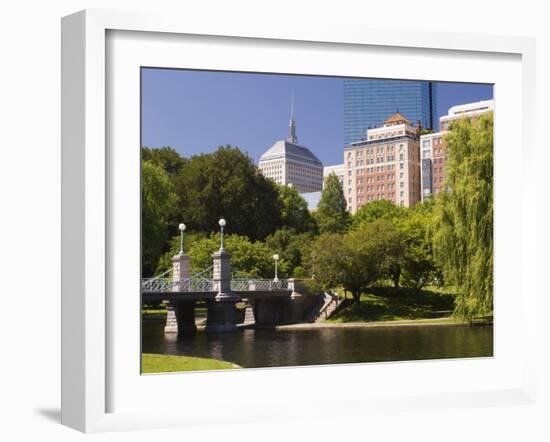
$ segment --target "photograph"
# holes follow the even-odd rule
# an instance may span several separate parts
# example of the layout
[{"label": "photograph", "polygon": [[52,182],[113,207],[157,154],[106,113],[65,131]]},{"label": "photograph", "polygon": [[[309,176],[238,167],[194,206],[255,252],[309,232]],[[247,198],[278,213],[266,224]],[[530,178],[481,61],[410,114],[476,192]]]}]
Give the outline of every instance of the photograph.
[{"label": "photograph", "polygon": [[393,79],[140,67],[141,158],[141,374],[446,359],[493,357],[493,240],[493,120],[495,109],[493,84]]}]

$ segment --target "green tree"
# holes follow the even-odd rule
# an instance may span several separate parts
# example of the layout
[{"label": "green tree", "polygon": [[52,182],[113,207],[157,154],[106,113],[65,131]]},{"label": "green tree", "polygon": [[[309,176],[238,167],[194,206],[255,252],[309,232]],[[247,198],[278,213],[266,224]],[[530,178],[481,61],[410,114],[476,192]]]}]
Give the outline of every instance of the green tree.
[{"label": "green tree", "polygon": [[454,315],[468,321],[477,316],[491,315],[493,311],[493,116],[491,112],[472,121],[464,119],[453,123],[445,138],[448,148],[448,159],[446,165],[446,186],[448,190],[438,197],[436,203],[433,230],[433,242],[436,261],[441,265],[446,281],[457,286],[458,290]]},{"label": "green tree", "polygon": [[432,221],[433,214],[431,209],[433,205],[431,201],[426,203],[418,204],[406,212],[406,216],[400,218],[397,225],[403,244],[403,255],[401,258],[401,263],[402,273],[405,285],[412,287],[419,290],[434,279],[438,270],[434,262],[432,244],[429,234],[429,226]]},{"label": "green tree", "polygon": [[193,156],[184,166],[181,171],[175,178],[176,190],[180,199],[178,217],[193,229],[206,232],[218,231],[218,219],[223,216],[228,222],[227,228],[229,232],[247,236],[254,240],[263,239],[282,225],[281,211],[276,184],[262,175],[249,157],[237,148],[228,146],[218,148],[214,153]]},{"label": "green tree", "polygon": [[[287,274],[296,276],[294,272],[296,267],[302,266],[302,259],[303,251],[309,242],[313,239],[314,235],[308,232],[303,233],[299,233],[295,230],[287,227],[285,227],[278,230],[273,234],[267,237],[265,241],[266,244],[273,253],[278,253],[287,265]],[[301,272],[302,270],[297,271]]]},{"label": "green tree", "polygon": [[283,186],[278,186],[278,193],[279,205],[281,209],[281,221],[282,225],[293,229],[298,232],[317,232],[317,226],[314,219],[309,211],[306,201],[300,195],[295,187],[281,185]]},{"label": "green tree", "polygon": [[311,243],[306,246],[303,251],[304,255],[304,261],[306,272],[314,281],[316,288],[325,290],[329,290],[343,286],[343,277],[347,251],[343,245],[343,234],[337,233],[324,233],[319,236]]},{"label": "green tree", "polygon": [[388,248],[387,253],[382,263],[383,275],[391,280],[395,287],[399,287],[401,277],[406,245],[402,234],[400,230],[396,228],[402,219],[406,218],[408,209],[396,206],[390,201],[382,199],[370,202],[362,206],[352,217],[352,225],[353,229],[358,229],[367,224],[372,223],[378,220],[386,220],[391,224],[391,228],[388,224],[386,235],[392,235],[392,239],[388,244]]},{"label": "green tree", "polygon": [[373,248],[378,254],[380,273],[380,278],[390,278],[396,288],[399,287],[403,268],[404,260],[407,250],[404,235],[399,231],[391,220],[382,218],[364,225],[358,230],[364,234],[370,230],[365,230],[366,225],[372,228],[376,225],[376,238],[373,238]]},{"label": "green tree", "polygon": [[366,291],[368,287],[380,279],[384,272],[385,260],[396,252],[396,230],[388,220],[378,220],[371,223],[364,224],[361,228],[350,231],[346,234],[330,233],[322,234],[312,242],[308,249],[305,259],[306,266],[319,287],[326,290],[341,287],[352,294],[355,301],[359,303],[361,294]]},{"label": "green tree", "polygon": [[[233,273],[243,274],[251,277],[274,278],[274,263],[272,251],[263,243],[259,241],[250,241],[247,237],[234,234],[229,234],[224,237],[224,249],[231,253],[231,261]],[[197,272],[209,267],[212,265],[212,253],[220,249],[220,234],[212,234],[210,237],[198,240],[191,244],[188,253],[191,258],[191,265],[193,272]],[[279,268],[281,277],[286,277],[285,270],[285,262],[281,259]]]},{"label": "green tree", "polygon": [[[179,253],[180,247],[180,233],[171,237],[168,241],[168,251],[162,255],[158,262],[155,274],[160,274],[172,268],[172,258]],[[183,236],[183,251],[187,254],[193,244],[210,236],[204,232],[200,232],[187,230]],[[173,230],[177,230],[177,227]]]},{"label": "green tree", "polygon": [[164,169],[169,176],[175,176],[180,172],[187,161],[186,159],[181,157],[173,148],[164,146],[166,147],[154,148],[142,147],[142,161],[150,161]]},{"label": "green tree", "polygon": [[158,261],[165,249],[168,238],[168,223],[177,204],[177,198],[172,184],[166,172],[159,166],[149,161],[142,161],[142,190],[141,194],[142,206],[142,274],[145,276],[151,276],[157,268]]},{"label": "green tree", "polygon": [[335,173],[331,173],[325,180],[324,187],[315,216],[321,233],[341,233],[346,231],[348,227],[350,216],[347,210],[347,204],[342,187]]},{"label": "green tree", "polygon": [[392,220],[401,216],[406,209],[401,207],[397,207],[389,200],[382,199],[370,202],[361,206],[353,216],[352,219],[352,227],[357,228],[365,223],[369,223],[382,218]]}]

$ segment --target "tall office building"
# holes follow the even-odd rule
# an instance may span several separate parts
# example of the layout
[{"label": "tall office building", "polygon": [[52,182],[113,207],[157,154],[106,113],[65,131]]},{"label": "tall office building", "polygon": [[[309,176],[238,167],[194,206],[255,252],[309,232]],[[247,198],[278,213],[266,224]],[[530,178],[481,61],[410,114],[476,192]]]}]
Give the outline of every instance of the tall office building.
[{"label": "tall office building", "polygon": [[367,130],[383,126],[384,120],[397,111],[415,126],[420,122],[422,128],[426,128],[436,130],[437,118],[437,88],[434,83],[425,81],[368,79],[345,79],[344,84],[344,141],[346,146],[367,138]]},{"label": "tall office building", "polygon": [[410,207],[420,200],[420,157],[418,131],[402,114],[396,113],[385,120],[383,127],[368,130],[367,139],[348,145],[344,150],[344,192],[347,202],[348,210],[354,213],[363,205],[371,201],[385,199],[390,201],[399,206]]},{"label": "tall office building", "polygon": [[261,156],[258,166],[264,176],[272,179],[279,184],[293,186],[301,193],[322,191],[323,185],[323,163],[306,147],[298,144],[298,139],[296,133],[296,126],[292,110],[289,125],[289,133],[286,140],[279,140]]},{"label": "tall office building", "polygon": [[493,111],[494,107],[494,100],[487,100],[478,102],[454,106],[449,109],[448,114],[440,118],[440,131],[420,136],[421,154],[421,193],[422,201],[441,191],[445,188],[445,165],[447,158],[447,145],[444,137],[449,129],[450,124],[454,121],[464,118],[474,120],[481,115]]}]

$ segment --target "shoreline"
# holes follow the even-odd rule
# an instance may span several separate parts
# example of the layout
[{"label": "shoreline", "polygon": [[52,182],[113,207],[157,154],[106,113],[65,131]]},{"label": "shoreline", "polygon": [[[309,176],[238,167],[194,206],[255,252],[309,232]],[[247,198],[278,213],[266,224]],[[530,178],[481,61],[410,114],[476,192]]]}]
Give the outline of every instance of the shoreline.
[{"label": "shoreline", "polygon": [[[437,327],[450,326],[463,326],[467,327],[474,326],[479,327],[492,326],[492,323],[482,324],[470,324],[458,321],[450,317],[432,318],[403,320],[380,321],[364,322],[337,322],[325,321],[313,323],[305,323],[289,324],[269,326],[255,326],[255,324],[240,324],[236,327],[241,330],[248,329],[292,330],[322,329],[341,328],[375,328],[408,327],[431,326]],[[153,314],[151,315],[143,315],[142,320],[160,320],[163,314]],[[203,320],[200,321],[203,323],[197,324],[197,330],[203,330],[205,327]]]},{"label": "shoreline", "polygon": [[[403,320],[387,321],[359,322],[330,322],[330,321],[314,323],[297,324],[281,325],[270,328],[280,330],[320,329],[341,328],[380,328],[403,327],[408,327],[431,326],[437,327],[448,326],[471,326],[470,324],[459,322],[451,318],[447,318],[435,319],[431,318],[429,319]],[[260,330],[262,327],[258,327]]]}]

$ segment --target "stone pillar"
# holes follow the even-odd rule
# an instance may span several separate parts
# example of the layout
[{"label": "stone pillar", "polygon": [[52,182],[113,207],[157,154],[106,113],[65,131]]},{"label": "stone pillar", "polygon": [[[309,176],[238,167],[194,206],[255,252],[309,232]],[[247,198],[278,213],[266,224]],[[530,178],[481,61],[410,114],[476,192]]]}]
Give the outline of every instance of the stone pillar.
[{"label": "stone pillar", "polygon": [[228,332],[235,331],[238,319],[236,309],[236,303],[241,299],[231,291],[231,281],[232,277],[230,257],[230,253],[222,249],[212,254],[213,260],[213,288],[217,293],[214,300],[208,302],[207,313],[206,332]]},{"label": "stone pillar", "polygon": [[175,306],[171,303],[167,303],[167,316],[164,331],[165,334],[178,333],[178,325],[176,315],[176,310]]},{"label": "stone pillar", "polygon": [[303,317],[304,309],[304,296],[296,291],[299,285],[294,278],[288,280],[289,282],[289,287],[292,291],[288,301],[288,306],[289,310],[287,318],[288,322],[292,323],[296,323],[302,321]]},{"label": "stone pillar", "polygon": [[179,282],[179,284],[174,287],[172,291],[181,291],[185,289],[183,282],[190,277],[190,257],[184,254],[179,254],[172,257],[173,269],[173,276],[172,278],[174,282]]},{"label": "stone pillar", "polygon": [[231,254],[224,250],[220,250],[212,254],[213,262],[213,289],[217,291],[216,300],[221,300],[230,298],[234,300],[235,296],[231,291],[231,283],[232,277],[231,260],[230,262]]},{"label": "stone pillar", "polygon": [[[184,281],[190,277],[190,257],[184,254],[179,254],[172,257],[173,269],[173,274],[172,278],[173,282],[179,282],[171,290],[177,292],[184,290]],[[178,333],[178,320],[176,312],[177,306],[177,302],[167,302],[167,318],[164,333]],[[193,316],[194,318],[194,311]]]}]

